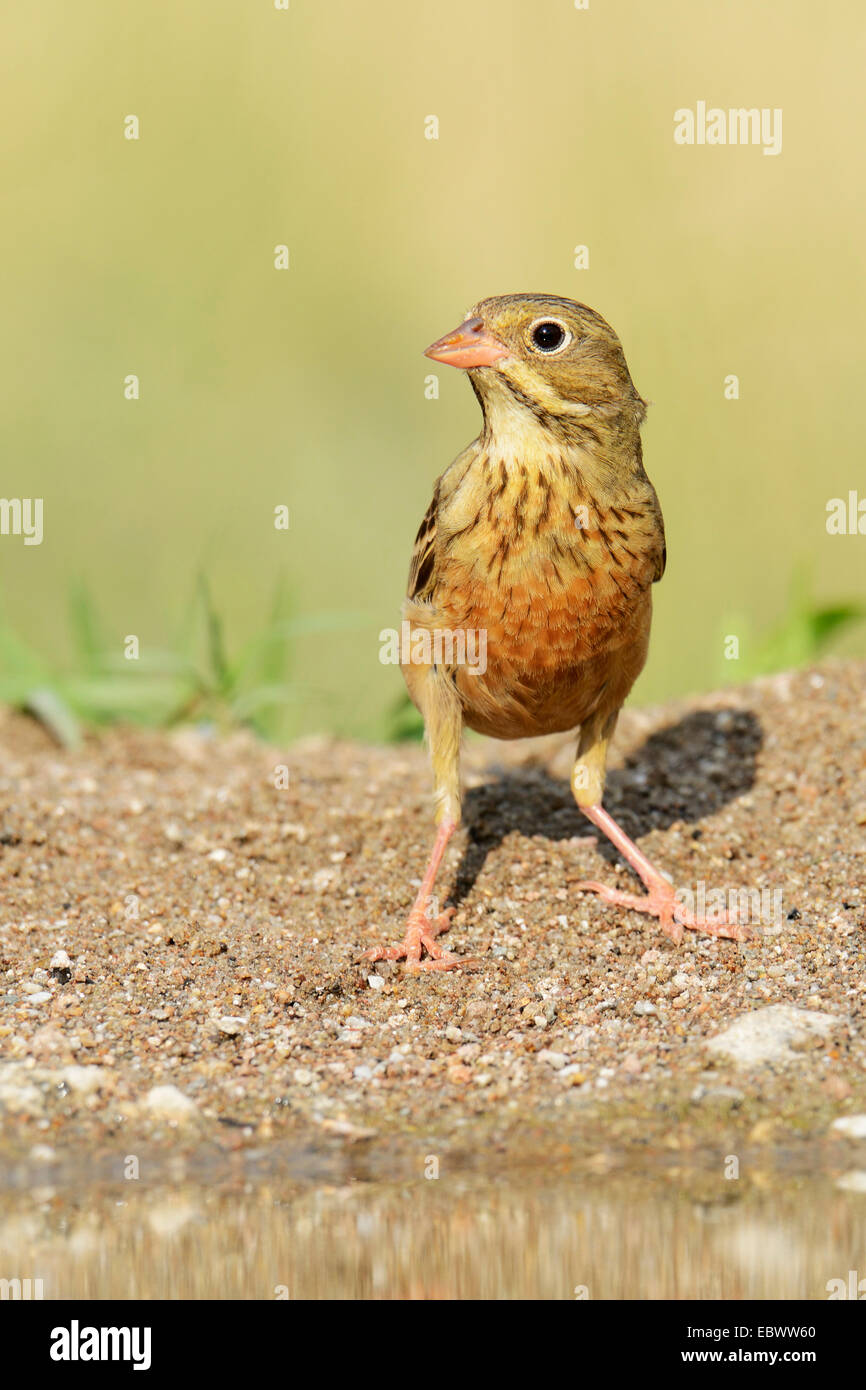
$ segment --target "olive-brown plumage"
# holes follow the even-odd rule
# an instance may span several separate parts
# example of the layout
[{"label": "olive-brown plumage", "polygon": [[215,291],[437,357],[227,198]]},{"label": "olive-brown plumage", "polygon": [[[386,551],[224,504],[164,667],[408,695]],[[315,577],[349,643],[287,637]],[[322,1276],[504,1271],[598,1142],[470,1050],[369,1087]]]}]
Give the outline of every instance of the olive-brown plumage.
[{"label": "olive-brown plumage", "polygon": [[585,885],[614,902],[652,912],[677,940],[684,925],[724,935],[745,934],[732,924],[703,923],[676,910],[671,887],[601,808],[607,747],[618,713],[647,657],[654,582],[662,577],[667,556],[659,501],[643,467],[640,434],[647,407],[634,387],[618,337],[600,315],[583,305],[554,295],[517,294],[483,300],[458,329],[426,350],[429,357],[465,368],[483,410],[483,431],[439,478],[415,542],[404,612],[413,636],[448,637],[435,658],[409,660],[403,668],[409,692],[424,718],[431,753],[439,834],[401,946],[367,952],[369,959],[405,957],[412,967],[449,969],[462,962],[435,942],[450,913],[431,923],[427,907],[441,856],[460,818],[459,745],[463,725],[504,740],[580,729],[572,786],[578,805],[627,857],[650,891],[638,899],[597,884]]}]

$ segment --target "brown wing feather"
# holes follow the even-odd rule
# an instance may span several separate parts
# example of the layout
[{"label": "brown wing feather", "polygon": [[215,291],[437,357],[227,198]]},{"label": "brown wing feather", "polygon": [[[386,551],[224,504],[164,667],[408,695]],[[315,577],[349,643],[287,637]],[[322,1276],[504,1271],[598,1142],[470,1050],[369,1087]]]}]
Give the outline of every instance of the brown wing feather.
[{"label": "brown wing feather", "polygon": [[663,540],[661,553],[657,560],[656,568],[653,577],[653,582],[658,582],[663,576],[665,571],[667,554],[665,541]]},{"label": "brown wing feather", "polygon": [[419,528],[415,541],[410,566],[407,593],[409,599],[423,601],[431,596],[435,585],[435,552],[437,529],[437,519],[439,496],[439,485],[437,481],[433,497]]}]

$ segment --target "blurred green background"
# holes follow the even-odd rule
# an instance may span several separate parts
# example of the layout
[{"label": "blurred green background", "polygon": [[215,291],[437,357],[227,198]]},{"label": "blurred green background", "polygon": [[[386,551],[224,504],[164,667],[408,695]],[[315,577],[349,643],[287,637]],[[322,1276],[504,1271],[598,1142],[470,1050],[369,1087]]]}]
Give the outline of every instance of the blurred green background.
[{"label": "blurred green background", "polygon": [[[479,411],[463,374],[439,366],[440,399],[425,400],[423,348],[483,295],[529,289],[565,294],[597,307],[620,333],[637,387],[651,401],[644,455],[667,517],[669,568],[658,591],[651,658],[633,698],[646,701],[742,678],[768,664],[767,650],[809,656],[810,635],[833,633],[836,652],[866,653],[866,624],[826,619],[864,593],[866,537],[827,535],[826,500],[866,487],[862,437],[865,194],[862,175],[866,14],[858,4],[597,0],[523,0],[291,0],[286,12],[267,0],[149,0],[149,4],[45,1],[4,14],[0,55],[4,134],[2,495],[45,498],[43,545],[0,536],[4,677],[49,689],[57,674],[153,685],[161,713],[207,713],[208,693],[158,689],[162,679],[185,681],[187,655],[199,641],[212,692],[268,709],[269,731],[283,735],[325,729],[380,738],[402,688],[399,672],[378,662],[380,628],[397,624],[413,538],[436,476],[478,431]],[[783,108],[783,152],[770,158],[754,147],[677,147],[672,113],[701,99],[710,105]],[[93,702],[103,712],[137,702],[105,691]],[[126,635],[139,636],[141,662],[123,661]],[[724,660],[725,635],[740,637],[740,661]],[[726,374],[739,375],[740,400],[724,399]],[[140,400],[124,399],[124,378],[139,375]],[[590,269],[574,269],[575,245],[589,246]],[[274,269],[274,247],[289,246],[290,269]],[[140,140],[124,139],[124,117],[139,117]],[[290,507],[290,530],[273,528],[278,504]],[[439,140],[425,139],[426,116],[438,116]]]}]

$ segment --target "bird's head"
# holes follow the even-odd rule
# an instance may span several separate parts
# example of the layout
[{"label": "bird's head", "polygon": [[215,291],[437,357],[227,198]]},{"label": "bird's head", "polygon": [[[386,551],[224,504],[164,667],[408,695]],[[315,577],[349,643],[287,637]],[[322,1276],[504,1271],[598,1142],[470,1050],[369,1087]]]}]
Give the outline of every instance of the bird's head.
[{"label": "bird's head", "polygon": [[587,430],[607,423],[621,429],[626,421],[635,429],[644,418],[646,406],[633,384],[619,339],[608,323],[591,308],[563,297],[540,294],[515,294],[484,299],[472,308],[461,325],[425,350],[428,358],[466,369],[483,409],[488,429],[511,427],[528,413],[541,428],[563,438],[579,439]]}]

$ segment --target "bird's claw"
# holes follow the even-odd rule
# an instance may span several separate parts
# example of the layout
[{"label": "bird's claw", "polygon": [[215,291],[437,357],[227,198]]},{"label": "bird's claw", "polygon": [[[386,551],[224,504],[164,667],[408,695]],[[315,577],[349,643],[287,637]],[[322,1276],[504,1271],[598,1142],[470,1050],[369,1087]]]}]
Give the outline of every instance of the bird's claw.
[{"label": "bird's claw", "polygon": [[[400,944],[392,947],[376,947],[362,953],[360,959],[372,961],[405,959],[407,969],[411,971],[454,969],[469,963],[468,959],[445,950],[437,944],[435,937],[448,930],[456,908],[451,906],[432,920],[422,912],[414,911],[410,914],[404,939]],[[422,950],[427,952],[427,958],[422,960]]]},{"label": "bird's claw", "polygon": [[681,944],[685,928],[707,935],[738,941],[747,941],[753,938],[754,932],[749,926],[724,919],[712,920],[692,914],[678,902],[674,888],[660,877],[658,882],[649,883],[647,895],[640,896],[624,892],[595,881],[583,881],[574,885],[578,890],[595,893],[611,904],[631,910],[656,916],[664,933],[676,944]]}]

